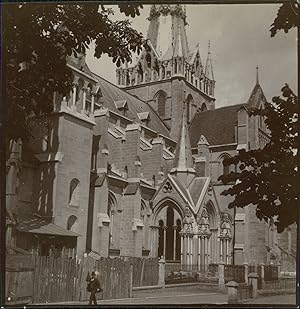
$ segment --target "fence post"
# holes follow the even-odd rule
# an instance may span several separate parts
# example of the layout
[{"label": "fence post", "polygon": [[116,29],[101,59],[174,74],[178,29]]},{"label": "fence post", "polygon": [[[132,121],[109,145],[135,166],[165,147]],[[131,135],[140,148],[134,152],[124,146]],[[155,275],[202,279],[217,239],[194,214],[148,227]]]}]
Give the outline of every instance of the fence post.
[{"label": "fence post", "polygon": [[279,261],[277,265],[278,279],[281,277],[281,266],[280,268],[281,265]]},{"label": "fence post", "polygon": [[243,263],[244,267],[244,280],[247,285],[248,283],[248,278],[249,270],[249,266],[247,262],[245,262]]},{"label": "fence post", "polygon": [[265,286],[265,265],[263,261],[260,263],[261,271],[261,280],[262,290]]},{"label": "fence post", "polygon": [[249,276],[249,280],[252,292],[252,298],[257,298],[257,288],[258,274],[256,273],[250,273]]},{"label": "fence post", "polygon": [[219,270],[218,268],[219,276],[219,282],[218,280],[219,291],[224,292],[225,290],[225,286],[224,269],[224,262],[221,260],[219,263]]},{"label": "fence post", "polygon": [[162,257],[159,261],[159,272],[158,285],[163,288],[165,287],[165,263],[166,263],[164,259]]},{"label": "fence post", "polygon": [[86,269],[87,267],[87,254],[84,254],[80,262],[81,273],[82,274],[81,279],[81,280],[79,283],[79,291],[80,289],[79,296],[79,300],[82,301],[87,299],[86,286],[86,282],[87,272],[90,271]]},{"label": "fence post", "polygon": [[129,273],[129,298],[133,297],[132,296],[133,280],[133,264],[130,264]]},{"label": "fence post", "polygon": [[239,284],[235,281],[230,281],[226,284],[228,296],[228,304],[234,304],[238,303],[238,288]]}]

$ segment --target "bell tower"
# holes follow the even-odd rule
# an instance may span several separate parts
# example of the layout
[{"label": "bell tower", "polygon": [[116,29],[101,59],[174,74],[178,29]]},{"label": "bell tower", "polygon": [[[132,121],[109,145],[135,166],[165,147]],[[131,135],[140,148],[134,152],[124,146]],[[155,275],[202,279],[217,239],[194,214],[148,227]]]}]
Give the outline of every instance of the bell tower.
[{"label": "bell tower", "polygon": [[214,96],[215,82],[212,68],[211,53],[209,47],[206,65],[204,68],[201,59],[198,43],[193,50],[189,49],[186,31],[186,12],[185,5],[177,4],[168,4],[166,5],[152,5],[148,19],[149,23],[147,35],[147,44],[132,64],[126,63],[120,66],[116,71],[118,86],[123,88],[131,94],[136,96],[150,105],[159,115],[169,129],[172,137],[177,140],[180,134],[180,126],[183,110],[183,102],[186,101],[187,125],[191,121],[196,112],[209,109],[214,109]]}]

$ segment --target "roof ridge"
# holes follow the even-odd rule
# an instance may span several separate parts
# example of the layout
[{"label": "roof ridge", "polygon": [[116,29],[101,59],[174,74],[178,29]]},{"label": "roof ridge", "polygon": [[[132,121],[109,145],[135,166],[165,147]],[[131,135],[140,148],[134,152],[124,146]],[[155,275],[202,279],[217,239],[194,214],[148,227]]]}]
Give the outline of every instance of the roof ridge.
[{"label": "roof ridge", "polygon": [[[239,107],[238,106],[244,105],[248,105],[250,103],[237,103],[239,104],[235,104],[224,106],[219,107],[214,109],[215,110],[225,109],[226,108],[230,108],[235,106]],[[207,111],[203,111],[203,112],[212,111],[214,110],[206,110]]]},{"label": "roof ridge", "polygon": [[[119,87],[115,84],[102,77],[96,73],[92,72],[92,74],[104,81],[115,87],[120,90],[123,91],[131,97],[146,105],[160,120],[161,122],[167,130],[169,133],[169,129],[165,123],[151,105],[137,97],[133,95],[127,91]],[[137,113],[136,107],[135,109],[136,113]],[[163,133],[161,132],[160,132],[158,133]]]},{"label": "roof ridge", "polygon": [[226,106],[222,106],[217,108],[203,111],[195,113],[195,115],[198,114],[198,115],[205,114],[205,113],[217,111],[228,108],[239,107],[245,105],[247,105],[248,107],[249,103],[238,103],[240,104],[235,104]]}]

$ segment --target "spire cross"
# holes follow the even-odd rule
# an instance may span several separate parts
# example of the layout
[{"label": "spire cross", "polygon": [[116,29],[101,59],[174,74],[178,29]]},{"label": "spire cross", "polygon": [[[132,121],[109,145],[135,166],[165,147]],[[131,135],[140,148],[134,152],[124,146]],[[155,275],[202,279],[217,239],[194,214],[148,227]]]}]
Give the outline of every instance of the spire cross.
[{"label": "spire cross", "polygon": [[259,84],[259,68],[260,67],[256,66],[256,84]]}]

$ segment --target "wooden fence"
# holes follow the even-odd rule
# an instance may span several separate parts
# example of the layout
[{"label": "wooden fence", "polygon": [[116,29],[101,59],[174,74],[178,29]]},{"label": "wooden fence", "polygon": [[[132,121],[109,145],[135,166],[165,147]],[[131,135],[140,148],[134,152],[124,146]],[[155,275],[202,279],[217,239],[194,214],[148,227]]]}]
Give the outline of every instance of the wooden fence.
[{"label": "wooden fence", "polygon": [[101,285],[103,289],[103,299],[127,298],[130,297],[131,289],[131,284],[132,276],[130,273],[130,263],[127,262],[119,258],[103,258],[96,262],[94,270],[99,272],[98,278],[99,278]]},{"label": "wooden fence", "polygon": [[158,258],[144,258],[128,257],[124,259],[126,260],[126,261],[133,265],[133,287],[146,286],[154,286],[158,284],[158,272],[159,268],[158,263]]},{"label": "wooden fence", "polygon": [[16,269],[7,269],[5,276],[5,287],[6,297],[12,305],[32,303],[33,299],[34,268],[23,267]]},{"label": "wooden fence", "polygon": [[31,255],[23,255],[11,254],[7,256],[5,279],[5,295],[11,305],[16,305],[22,303],[29,303],[33,301],[33,294],[34,272],[34,264]]},{"label": "wooden fence", "polygon": [[89,272],[96,271],[103,290],[102,295],[102,299],[126,298],[130,296],[132,286],[158,285],[158,259],[148,258],[130,258],[126,259],[118,258],[102,258],[97,261],[89,257],[86,257],[80,260],[61,258],[39,256],[34,258],[30,256],[31,267],[25,267],[22,259],[19,255],[17,262],[6,266],[6,300],[10,299],[6,304],[29,303],[51,303],[69,301],[77,301],[88,300],[89,294],[86,290],[87,284],[86,280]]},{"label": "wooden fence", "polygon": [[281,289],[286,290],[286,289],[290,290],[291,289],[295,289],[296,291],[296,278],[280,278],[279,280],[271,281],[266,281],[263,287],[264,290],[277,290]]},{"label": "wooden fence", "polygon": [[278,266],[270,265],[266,265],[264,268],[264,280],[267,281],[271,281],[278,280],[279,276],[278,270]]},{"label": "wooden fence", "polygon": [[33,303],[43,303],[80,300],[80,285],[83,278],[81,277],[82,273],[82,268],[78,262],[74,259],[67,259],[41,256],[35,259],[34,288],[34,292]]},{"label": "wooden fence", "polygon": [[237,265],[225,264],[224,267],[224,274],[225,282],[233,280],[239,283],[241,283],[245,282],[245,269],[243,265]]}]

